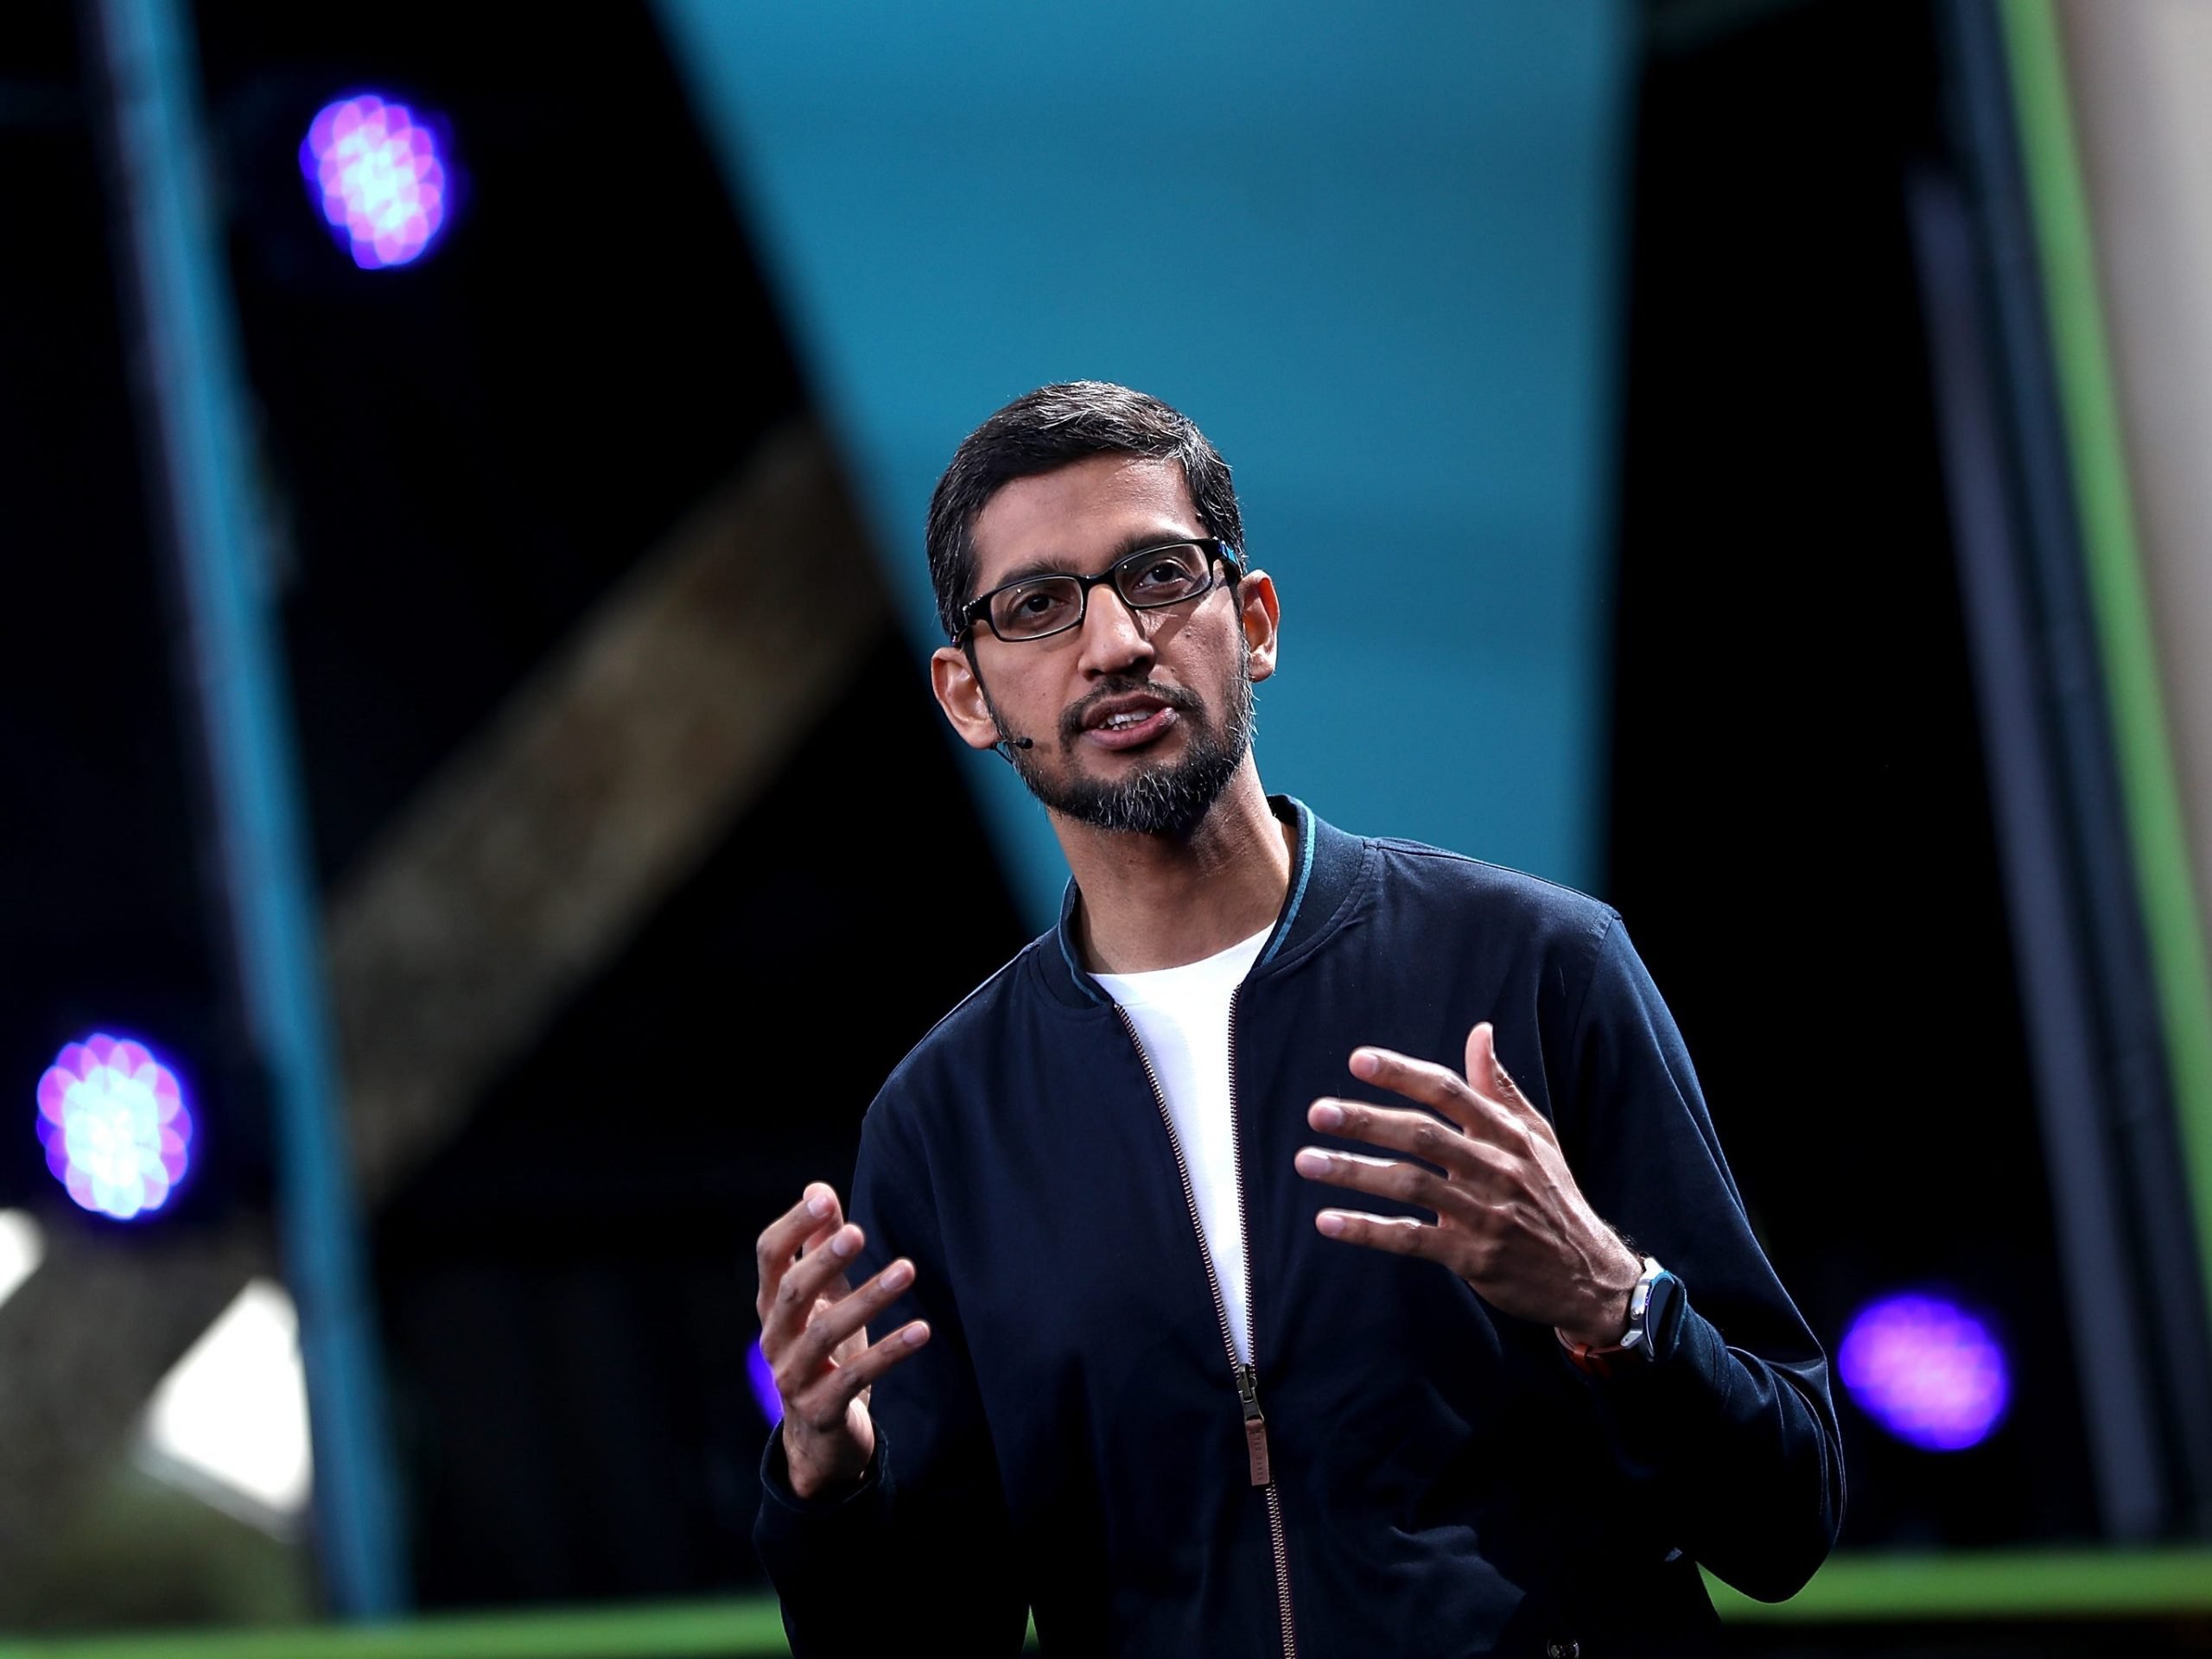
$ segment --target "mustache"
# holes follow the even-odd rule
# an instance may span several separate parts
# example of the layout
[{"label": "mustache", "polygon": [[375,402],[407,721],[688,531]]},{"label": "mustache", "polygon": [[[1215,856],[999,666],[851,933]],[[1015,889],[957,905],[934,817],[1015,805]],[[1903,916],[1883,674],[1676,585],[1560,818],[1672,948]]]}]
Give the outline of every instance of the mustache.
[{"label": "mustache", "polygon": [[1059,722],[1060,735],[1065,742],[1072,743],[1081,737],[1091,712],[1100,704],[1110,699],[1135,694],[1153,697],[1181,715],[1202,711],[1203,704],[1197,695],[1185,688],[1166,685],[1147,680],[1117,678],[1103,682],[1095,690],[1065,712]]}]

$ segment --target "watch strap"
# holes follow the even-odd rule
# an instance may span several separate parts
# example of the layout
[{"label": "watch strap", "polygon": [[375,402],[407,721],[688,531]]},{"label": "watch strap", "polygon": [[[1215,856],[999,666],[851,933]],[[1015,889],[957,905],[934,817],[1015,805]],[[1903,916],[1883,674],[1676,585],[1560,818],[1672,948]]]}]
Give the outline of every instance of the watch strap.
[{"label": "watch strap", "polygon": [[1651,1357],[1652,1338],[1649,1320],[1653,1288],[1665,1270],[1655,1257],[1644,1256],[1643,1271],[1630,1291],[1626,1329],[1618,1343],[1600,1345],[1578,1342],[1554,1330],[1572,1363],[1586,1374],[1602,1377],[1610,1376],[1632,1355],[1637,1363],[1648,1363]]}]

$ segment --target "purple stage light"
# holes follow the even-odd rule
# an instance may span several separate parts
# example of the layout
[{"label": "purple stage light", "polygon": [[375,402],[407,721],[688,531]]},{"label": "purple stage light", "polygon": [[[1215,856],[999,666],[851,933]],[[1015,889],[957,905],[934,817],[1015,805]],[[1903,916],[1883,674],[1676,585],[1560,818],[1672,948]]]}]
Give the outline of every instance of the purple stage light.
[{"label": "purple stage light", "polygon": [[346,237],[356,264],[367,270],[410,263],[432,245],[444,222],[448,204],[448,181],[441,143],[431,126],[403,105],[389,103],[373,93],[365,93],[331,103],[316,114],[299,152],[301,167],[328,224]]},{"label": "purple stage light", "polygon": [[48,1167],[80,1207],[124,1220],[143,1217],[162,1207],[188,1168],[193,1124],[177,1077],[142,1045],[99,1033],[64,1047],[39,1081],[37,1130]]},{"label": "purple stage light", "polygon": [[756,1403],[770,1427],[778,1426],[783,1414],[782,1402],[774,1379],[772,1370],[766,1358],[757,1337],[748,1345],[747,1355],[747,1380]]},{"label": "purple stage light", "polygon": [[1910,1294],[1888,1296],[1868,1306],[1853,1319],[1838,1351],[1839,1372],[1853,1401],[1886,1430],[1911,1445],[1930,1451],[1959,1451],[1980,1443],[1997,1427],[2009,1403],[2010,1381],[2005,1352],[1985,1321],[1944,1297]]}]

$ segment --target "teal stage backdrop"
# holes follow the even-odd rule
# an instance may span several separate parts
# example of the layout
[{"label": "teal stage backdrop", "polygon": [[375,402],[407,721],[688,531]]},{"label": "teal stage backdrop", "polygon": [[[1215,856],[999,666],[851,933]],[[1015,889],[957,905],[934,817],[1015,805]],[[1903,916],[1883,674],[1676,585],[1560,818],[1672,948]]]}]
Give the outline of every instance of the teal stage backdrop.
[{"label": "teal stage backdrop", "polygon": [[[960,436],[1007,397],[1050,379],[1103,377],[1152,391],[1193,415],[1235,467],[1253,562],[1276,576],[1284,604],[1283,670],[1260,697],[1262,775],[1348,829],[1425,838],[1588,888],[1602,874],[1611,490],[1633,19],[1624,0],[1365,7],[1298,3],[1016,5],[995,0],[810,6],[658,0],[659,13],[872,519],[918,652],[937,645],[919,534],[928,490]],[[1033,921],[1050,917],[1066,872],[1041,817],[996,758],[969,763],[1018,899]]]}]

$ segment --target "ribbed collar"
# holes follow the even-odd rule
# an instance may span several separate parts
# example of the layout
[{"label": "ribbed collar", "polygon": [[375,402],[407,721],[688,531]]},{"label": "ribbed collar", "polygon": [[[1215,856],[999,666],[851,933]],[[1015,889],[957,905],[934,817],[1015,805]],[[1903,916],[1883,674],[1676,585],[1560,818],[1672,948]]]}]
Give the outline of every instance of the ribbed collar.
[{"label": "ribbed collar", "polygon": [[[1302,803],[1289,796],[1270,796],[1268,801],[1276,817],[1294,826],[1296,836],[1290,882],[1281,911],[1249,978],[1263,978],[1327,931],[1342,902],[1357,880],[1365,852],[1364,842],[1321,820]],[[1112,998],[1081,965],[1071,925],[1080,893],[1071,879],[1065,891],[1052,944],[1034,954],[1047,984],[1059,999],[1080,1006],[1112,1006]]]}]

